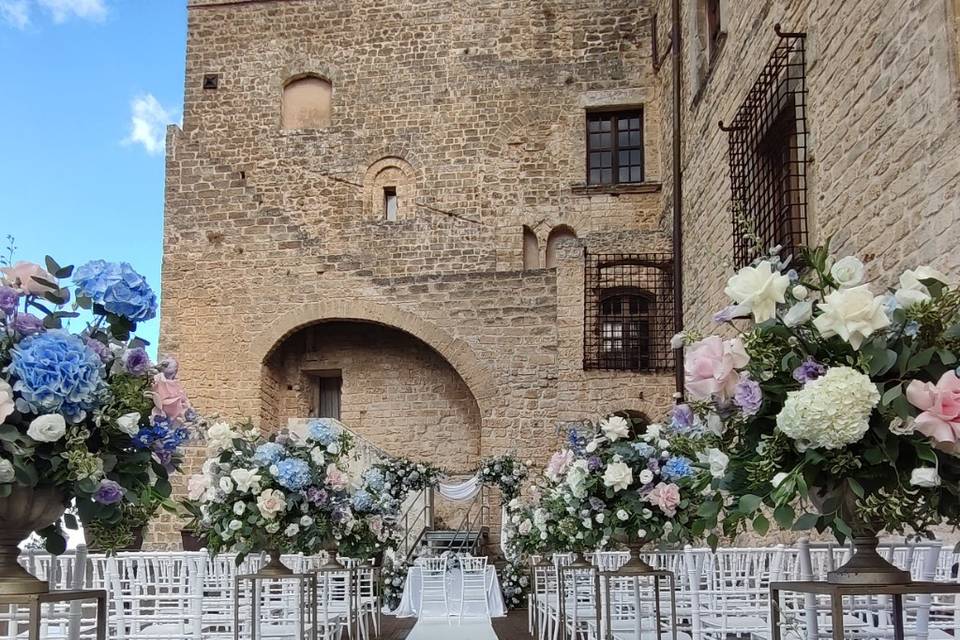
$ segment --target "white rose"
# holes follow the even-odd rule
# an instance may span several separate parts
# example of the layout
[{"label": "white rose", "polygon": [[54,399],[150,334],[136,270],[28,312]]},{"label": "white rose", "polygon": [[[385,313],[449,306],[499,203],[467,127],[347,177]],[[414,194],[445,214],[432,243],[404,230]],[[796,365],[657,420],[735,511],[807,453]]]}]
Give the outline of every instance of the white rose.
[{"label": "white rose", "polygon": [[230,476],[236,484],[237,491],[241,492],[254,491],[258,488],[261,477],[254,471],[246,469],[235,469],[231,471]]},{"label": "white rose", "polygon": [[312,526],[314,522],[313,518],[307,515],[305,515],[300,518],[299,524],[303,527],[308,527]]},{"label": "white rose", "polygon": [[627,489],[633,481],[633,476],[632,471],[628,465],[622,462],[614,462],[609,464],[603,475],[603,481],[605,486],[613,488],[615,492]]},{"label": "white rose", "polygon": [[647,426],[645,433],[642,435],[642,439],[648,442],[659,441],[661,438],[663,426],[657,423],[654,423]]},{"label": "white rose", "polygon": [[729,462],[729,456],[720,450],[715,448],[711,448],[703,452],[698,452],[698,458],[699,462],[707,464],[712,477],[718,479],[724,478]]},{"label": "white rose", "polygon": [[684,346],[684,342],[685,338],[683,333],[676,333],[671,337],[670,344],[671,348],[675,350],[680,349]]},{"label": "white rose", "polygon": [[234,519],[230,522],[228,526],[229,530],[234,531],[238,531],[243,528],[243,523],[239,520]]},{"label": "white rose", "polygon": [[315,465],[319,467],[325,466],[326,463],[324,450],[320,447],[314,447],[310,452],[311,458]]},{"label": "white rose", "polygon": [[326,449],[328,453],[333,454],[331,455],[336,455],[340,453],[341,449],[339,442],[335,441],[328,445]]},{"label": "white rose", "polygon": [[257,499],[257,506],[262,516],[267,519],[274,519],[276,515],[286,509],[286,501],[283,494],[279,490],[269,489],[260,494]]},{"label": "white rose", "polygon": [[621,509],[617,511],[617,518],[621,521],[625,521],[629,519],[629,514],[623,509]]},{"label": "white rose", "polygon": [[12,464],[9,460],[3,459],[0,462],[0,483],[12,483],[15,478],[15,471]]},{"label": "white rose", "polygon": [[50,414],[37,417],[30,424],[27,431],[27,435],[36,442],[54,442],[60,439],[65,435],[66,429],[66,423],[64,417],[59,414]]},{"label": "white rose", "polygon": [[518,533],[521,535],[528,535],[532,529],[532,522],[528,519],[522,522],[518,527]]},{"label": "white rose", "polygon": [[296,536],[299,532],[299,526],[293,522],[292,524],[288,525],[284,531],[284,535],[288,537],[292,537]]},{"label": "white rose", "polygon": [[803,285],[797,285],[793,287],[792,292],[793,295],[796,300],[801,301],[806,300],[809,294],[808,289]]},{"label": "white rose", "polygon": [[707,419],[706,423],[708,431],[718,436],[722,435],[725,429],[722,418],[716,412],[711,412],[707,415]]},{"label": "white rose", "polygon": [[637,534],[639,539],[641,539],[645,538],[647,534],[646,530],[641,528],[640,530],[639,528]]},{"label": "white rose", "polygon": [[210,479],[205,475],[194,475],[189,478],[187,495],[189,500],[198,500],[205,495],[210,486]]},{"label": "white rose", "polygon": [[246,504],[241,501],[236,501],[233,506],[233,512],[239,516],[243,515],[246,509]]},{"label": "white rose", "polygon": [[132,436],[136,435],[139,431],[140,414],[136,412],[132,412],[120,416],[117,420],[117,426],[120,431],[128,435]]},{"label": "white rose", "polygon": [[740,305],[748,309],[752,312],[755,322],[760,323],[775,317],[777,303],[785,303],[785,292],[790,283],[789,277],[778,272],[769,261],[762,261],[756,267],[746,266],[728,280],[724,293]]},{"label": "white rose", "polygon": [[626,419],[620,416],[611,416],[601,421],[600,427],[603,433],[612,443],[621,438],[626,438],[629,434],[629,424]]},{"label": "white rose", "polygon": [[587,453],[591,453],[595,452],[598,447],[599,443],[603,441],[600,438],[596,438],[586,445],[585,450]]},{"label": "white rose", "polygon": [[12,387],[5,381],[0,378],[0,421],[2,421],[14,412],[15,408],[15,404]]},{"label": "white rose", "polygon": [[208,459],[202,464],[201,469],[202,473],[210,479],[213,479],[217,474],[219,470],[219,462],[215,459]]},{"label": "white rose", "polygon": [[908,308],[918,303],[930,300],[931,296],[929,289],[923,284],[922,280],[935,280],[951,287],[955,285],[953,280],[939,271],[928,266],[921,266],[914,270],[906,270],[899,278],[900,287],[895,294],[896,301],[904,308]]},{"label": "white rose", "polygon": [[860,260],[853,256],[847,256],[834,263],[830,270],[831,275],[841,288],[850,288],[859,285],[863,281],[864,275],[864,265]]},{"label": "white rose", "polygon": [[941,481],[936,468],[917,468],[912,471],[909,484],[923,488],[932,488],[940,485]]},{"label": "white rose", "polygon": [[638,474],[638,479],[641,484],[644,485],[652,481],[654,477],[654,475],[652,471],[648,469],[644,469]]},{"label": "white rose", "polygon": [[234,489],[234,484],[232,480],[228,477],[224,477],[219,480],[219,485],[220,490],[226,494],[230,494]]},{"label": "white rose", "polygon": [[775,474],[771,480],[771,483],[774,488],[778,488],[789,475],[788,473],[783,472],[779,472]]},{"label": "white rose", "polygon": [[877,330],[889,326],[890,321],[883,309],[882,301],[871,293],[867,286],[862,285],[853,288],[837,290],[827,295],[824,302],[819,305],[821,315],[814,319],[814,324],[823,337],[839,336],[850,344],[855,350],[859,349],[864,340]]},{"label": "white rose", "polygon": [[225,450],[232,448],[232,440],[240,436],[231,427],[227,422],[217,422],[209,428],[206,434],[208,454],[210,456],[218,455]]},{"label": "white rose", "polygon": [[604,522],[605,517],[603,513],[601,512],[602,513],[597,513],[595,517],[596,521],[601,524]]},{"label": "white rose", "polygon": [[808,321],[812,318],[813,305],[812,301],[802,301],[792,305],[783,318],[783,323],[788,327],[795,327]]}]

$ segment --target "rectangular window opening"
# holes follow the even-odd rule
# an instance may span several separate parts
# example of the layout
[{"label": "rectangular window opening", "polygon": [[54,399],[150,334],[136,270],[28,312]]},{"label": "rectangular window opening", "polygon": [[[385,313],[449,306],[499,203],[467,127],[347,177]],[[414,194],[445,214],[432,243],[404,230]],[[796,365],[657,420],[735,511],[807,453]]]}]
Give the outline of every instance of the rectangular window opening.
[{"label": "rectangular window opening", "polygon": [[391,186],[383,188],[384,196],[384,207],[385,219],[388,221],[396,221],[397,219],[398,206],[397,191],[396,187]]},{"label": "rectangular window opening", "polygon": [[626,111],[609,111],[587,112],[587,183],[593,185],[605,185],[639,183],[644,181],[643,128],[643,116],[642,109],[634,109]]},{"label": "rectangular window opening", "polygon": [[341,370],[319,373],[314,379],[312,405],[312,417],[323,418],[341,419],[342,379]]}]

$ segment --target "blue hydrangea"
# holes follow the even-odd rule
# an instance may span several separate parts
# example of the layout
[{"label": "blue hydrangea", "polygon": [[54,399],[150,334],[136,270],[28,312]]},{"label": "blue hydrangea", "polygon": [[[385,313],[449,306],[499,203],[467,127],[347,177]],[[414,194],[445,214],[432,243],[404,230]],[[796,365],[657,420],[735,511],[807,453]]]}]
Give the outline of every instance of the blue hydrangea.
[{"label": "blue hydrangea", "polygon": [[375,491],[379,492],[383,490],[385,481],[383,473],[378,467],[372,467],[364,472],[363,477],[366,486]]},{"label": "blue hydrangea", "polygon": [[375,505],[375,501],[370,493],[362,489],[355,492],[352,499],[352,503],[354,510],[360,513],[367,513],[372,511]]},{"label": "blue hydrangea", "polygon": [[693,470],[691,460],[682,456],[676,456],[671,458],[662,466],[661,471],[662,476],[668,480],[678,480],[693,475]]},{"label": "blue hydrangea", "polygon": [[642,442],[637,442],[632,445],[634,449],[640,457],[648,458],[656,454],[656,449],[650,445],[646,443]]},{"label": "blue hydrangea", "polygon": [[131,439],[135,447],[143,449],[150,449],[156,452],[172,452],[178,449],[183,443],[189,439],[189,433],[185,428],[175,426],[168,418],[158,416],[153,419],[153,425],[141,428]]},{"label": "blue hydrangea", "polygon": [[336,441],[340,434],[337,427],[325,419],[317,419],[311,421],[308,426],[308,438],[324,446],[329,445]]},{"label": "blue hydrangea", "polygon": [[277,469],[276,477],[279,484],[286,489],[293,491],[298,491],[305,488],[311,483],[312,477],[310,467],[308,463],[302,460],[295,458],[287,458],[276,463]]},{"label": "blue hydrangea", "polygon": [[72,277],[78,289],[78,294],[91,299],[96,304],[101,306],[109,313],[123,317],[133,322],[149,320],[156,316],[157,308],[157,297],[145,279],[126,262],[113,263],[95,259],[77,268]]},{"label": "blue hydrangea", "polygon": [[258,464],[262,466],[268,466],[277,462],[286,455],[287,452],[284,446],[273,442],[268,442],[258,446],[252,459]]},{"label": "blue hydrangea", "polygon": [[104,368],[99,356],[78,337],[61,330],[53,330],[27,337],[14,347],[8,371],[14,381],[13,387],[21,396],[17,401],[17,409],[23,413],[42,414],[61,413],[68,422],[79,423],[97,404],[99,395],[104,386]]}]

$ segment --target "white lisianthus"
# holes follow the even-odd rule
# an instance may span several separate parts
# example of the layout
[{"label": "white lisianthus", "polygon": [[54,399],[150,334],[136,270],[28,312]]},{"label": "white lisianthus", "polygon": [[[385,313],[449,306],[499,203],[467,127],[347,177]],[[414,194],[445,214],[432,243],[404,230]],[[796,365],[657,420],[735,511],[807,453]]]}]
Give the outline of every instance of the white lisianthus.
[{"label": "white lisianthus", "polygon": [[235,469],[230,472],[230,476],[236,484],[237,491],[244,492],[250,491],[257,492],[261,478],[255,471],[246,469]]},{"label": "white lisianthus", "polygon": [[619,509],[616,514],[619,521],[625,521],[629,519],[629,515],[628,512],[623,509]]},{"label": "white lisianthus", "polygon": [[341,452],[341,447],[338,441],[336,441],[329,444],[326,448],[327,452],[333,455],[337,455]]},{"label": "white lisianthus", "polygon": [[903,308],[908,308],[920,302],[931,300],[931,295],[927,286],[923,284],[922,280],[935,280],[951,287],[955,284],[953,280],[939,271],[929,266],[921,266],[914,270],[907,270],[900,276],[899,281],[900,288],[895,293],[896,300]]},{"label": "white lisianthus", "polygon": [[771,483],[774,488],[778,488],[789,475],[788,473],[782,472],[778,472],[771,478]]},{"label": "white lisianthus", "polygon": [[698,452],[697,456],[699,462],[707,464],[712,477],[716,479],[720,479],[724,477],[729,463],[729,456],[722,451],[716,448],[710,448],[703,452]]},{"label": "white lisianthus", "polygon": [[234,514],[239,516],[243,515],[246,509],[246,504],[241,501],[236,501],[233,506],[233,510]]},{"label": "white lisianthus", "polygon": [[219,470],[219,463],[217,459],[213,458],[205,460],[201,467],[201,472],[211,480],[215,479]]},{"label": "white lisianthus", "polygon": [[641,528],[642,529],[638,529],[637,533],[638,539],[642,540],[646,537],[647,533],[647,531],[646,530]]},{"label": "white lisianthus", "polygon": [[207,431],[206,435],[208,456],[215,456],[232,447],[232,441],[240,436],[228,423],[220,421],[213,424]]},{"label": "white lisianthus", "polygon": [[803,285],[795,285],[791,291],[793,296],[796,300],[801,301],[806,300],[809,294],[809,290]]},{"label": "white lisianthus", "polygon": [[284,531],[284,535],[288,537],[292,537],[296,536],[299,532],[299,526],[295,523],[290,523]]},{"label": "white lisianthus", "polygon": [[598,523],[603,524],[605,517],[604,513],[601,512],[596,514],[595,519]]},{"label": "white lisianthus", "polygon": [[683,333],[677,333],[672,336],[670,342],[671,349],[675,350],[680,349],[684,346],[685,341],[685,337]]},{"label": "white lisianthus", "polygon": [[654,479],[654,473],[649,469],[642,469],[638,475],[638,479],[640,484],[644,485],[650,482]]},{"label": "white lisianthus", "polygon": [[314,525],[314,519],[307,515],[301,517],[299,522],[300,526],[305,528]]},{"label": "white lisianthus", "polygon": [[230,521],[228,527],[230,531],[238,531],[242,529],[243,525],[242,521],[234,519]]},{"label": "white lisianthus", "polygon": [[226,494],[230,494],[234,489],[234,484],[232,480],[228,477],[221,477],[218,485],[221,491]]},{"label": "white lisianthus", "polygon": [[2,421],[14,412],[15,408],[15,402],[12,387],[4,380],[0,379],[0,421]]},{"label": "white lisianthus", "polygon": [[286,501],[284,495],[279,490],[269,489],[262,492],[257,499],[257,506],[262,516],[267,519],[274,519],[278,514],[286,509]]},{"label": "white lisianthus", "polygon": [[15,478],[15,470],[11,462],[5,459],[0,459],[0,483],[12,483]]},{"label": "white lisianthus", "polygon": [[319,447],[313,447],[310,452],[311,459],[316,466],[321,467],[326,466],[326,461],[325,452],[323,448]]},{"label": "white lisianthus", "polygon": [[710,412],[707,416],[706,424],[707,430],[717,436],[721,436],[725,430],[725,426],[721,417],[715,412]]},{"label": "white lisianthus", "polygon": [[890,422],[888,426],[890,432],[896,435],[909,435],[915,432],[914,420],[912,418],[905,420],[899,417],[894,417]]},{"label": "white lisianthus", "polygon": [[783,323],[788,327],[795,327],[808,321],[812,318],[813,305],[812,301],[800,301],[793,305],[783,317]]},{"label": "white lisianthus", "polygon": [[131,412],[118,417],[116,422],[118,429],[122,432],[128,435],[133,436],[138,433],[140,428],[139,424],[141,416],[136,412]]},{"label": "white lisianthus", "polygon": [[64,417],[59,414],[49,414],[36,417],[31,423],[27,431],[27,435],[36,442],[54,442],[59,440],[65,435],[66,429],[66,423]]},{"label": "white lisianthus", "polygon": [[628,437],[629,433],[629,424],[627,420],[620,416],[609,416],[601,421],[600,426],[604,436],[612,442],[616,442],[618,439]]},{"label": "white lisianthus", "polygon": [[912,471],[910,481],[911,485],[923,488],[933,488],[941,485],[941,479],[936,468],[928,467],[930,468],[917,468]]},{"label": "white lisianthus", "polygon": [[848,367],[831,367],[821,378],[808,382],[801,390],[788,392],[784,405],[777,417],[777,428],[789,437],[812,448],[837,449],[859,441],[869,428],[869,416],[880,400],[880,395],[875,384],[865,374]]},{"label": "white lisianthus", "polygon": [[206,493],[210,486],[210,478],[206,475],[201,475],[199,474],[191,476],[188,482],[188,488],[187,495],[189,500],[200,500]]},{"label": "white lisianthus", "polygon": [[859,349],[864,340],[878,330],[889,326],[890,320],[884,311],[882,301],[871,293],[866,284],[852,288],[837,290],[827,295],[824,301],[819,306],[821,313],[814,321],[814,325],[824,338],[839,336],[850,344],[855,350]]},{"label": "white lisianthus", "polygon": [[853,256],[843,257],[831,266],[830,273],[833,278],[841,288],[852,288],[862,283],[864,278],[864,265],[860,260]]},{"label": "white lisianthus", "polygon": [[613,489],[615,492],[627,489],[633,481],[632,469],[626,464],[622,462],[611,462],[607,467],[604,473],[603,478],[604,485]]},{"label": "white lisianthus", "polygon": [[662,438],[663,426],[658,423],[654,423],[647,426],[646,430],[641,437],[644,441],[649,442],[658,441]]},{"label": "white lisianthus", "polygon": [[601,442],[603,442],[603,438],[594,438],[594,439],[586,445],[585,449],[586,453],[591,453],[595,452]]},{"label": "white lisianthus", "polygon": [[756,267],[746,266],[728,280],[724,293],[738,304],[750,310],[756,323],[764,322],[774,317],[776,312],[776,304],[785,302],[785,292],[790,283],[789,277],[780,273],[769,261],[762,261]]}]

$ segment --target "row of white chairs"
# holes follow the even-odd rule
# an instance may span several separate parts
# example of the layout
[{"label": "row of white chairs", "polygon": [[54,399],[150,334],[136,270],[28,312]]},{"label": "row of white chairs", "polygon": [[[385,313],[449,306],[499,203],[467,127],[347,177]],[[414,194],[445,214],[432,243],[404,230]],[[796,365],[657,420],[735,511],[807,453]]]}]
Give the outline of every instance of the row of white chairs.
[{"label": "row of white chairs", "polygon": [[[446,620],[449,624],[453,614],[447,580],[450,567],[450,558],[446,555],[438,557],[424,557],[417,560],[416,565],[420,574],[421,586],[419,600],[418,615],[420,619],[438,618]],[[460,595],[456,611],[458,623],[462,623],[465,611],[470,617],[478,615],[489,621],[490,615],[486,580],[488,558],[466,555],[458,557]]]},{"label": "row of white chairs", "polygon": [[[825,580],[826,574],[848,560],[850,548],[834,544],[811,544],[801,540],[793,547],[726,548],[716,550],[687,547],[683,549],[645,553],[641,557],[654,567],[671,571],[676,579],[676,618],[678,622],[677,640],[728,640],[731,636],[770,640],[770,586],[771,582]],[[529,596],[529,628],[537,640],[651,640],[656,637],[655,611],[658,604],[663,616],[659,631],[664,639],[671,638],[669,589],[662,583],[658,593],[650,579],[629,577],[609,578],[600,574],[618,569],[629,559],[629,552],[602,552],[585,555],[591,567],[573,568],[573,554],[555,554],[549,558],[535,557],[531,559],[532,590]],[[960,598],[952,596],[916,596],[904,598],[907,636],[925,640],[955,640],[960,637]],[[937,541],[912,544],[883,544],[880,551],[897,566],[910,570],[914,580],[956,582],[959,556]],[[827,598],[782,592],[780,606],[782,637],[795,640],[813,640],[831,636],[830,608]],[[859,596],[845,600],[844,628],[848,638],[894,638],[890,596]]]},{"label": "row of white chairs", "polygon": [[[238,612],[234,605],[236,575],[255,573],[267,560],[261,555],[251,555],[239,567],[230,555],[211,556],[206,552],[124,552],[112,556],[89,554],[83,546],[60,556],[25,550],[19,560],[30,573],[47,582],[52,590],[93,589],[108,591],[108,637],[117,640],[233,640],[237,619],[241,638],[250,636],[255,603],[261,632],[257,636],[288,635],[300,627],[303,592],[293,581],[263,582],[254,601],[251,582],[241,582]],[[342,557],[344,571],[318,571],[316,592],[317,618],[306,622],[316,626],[318,640],[366,640],[380,635],[382,599],[378,566]],[[42,616],[41,637],[53,640],[84,640],[95,637],[95,603],[46,604]],[[0,606],[0,639],[15,640],[26,637],[26,611],[23,607]],[[325,556],[288,555],[281,559],[296,573],[314,573],[326,560]]]}]

